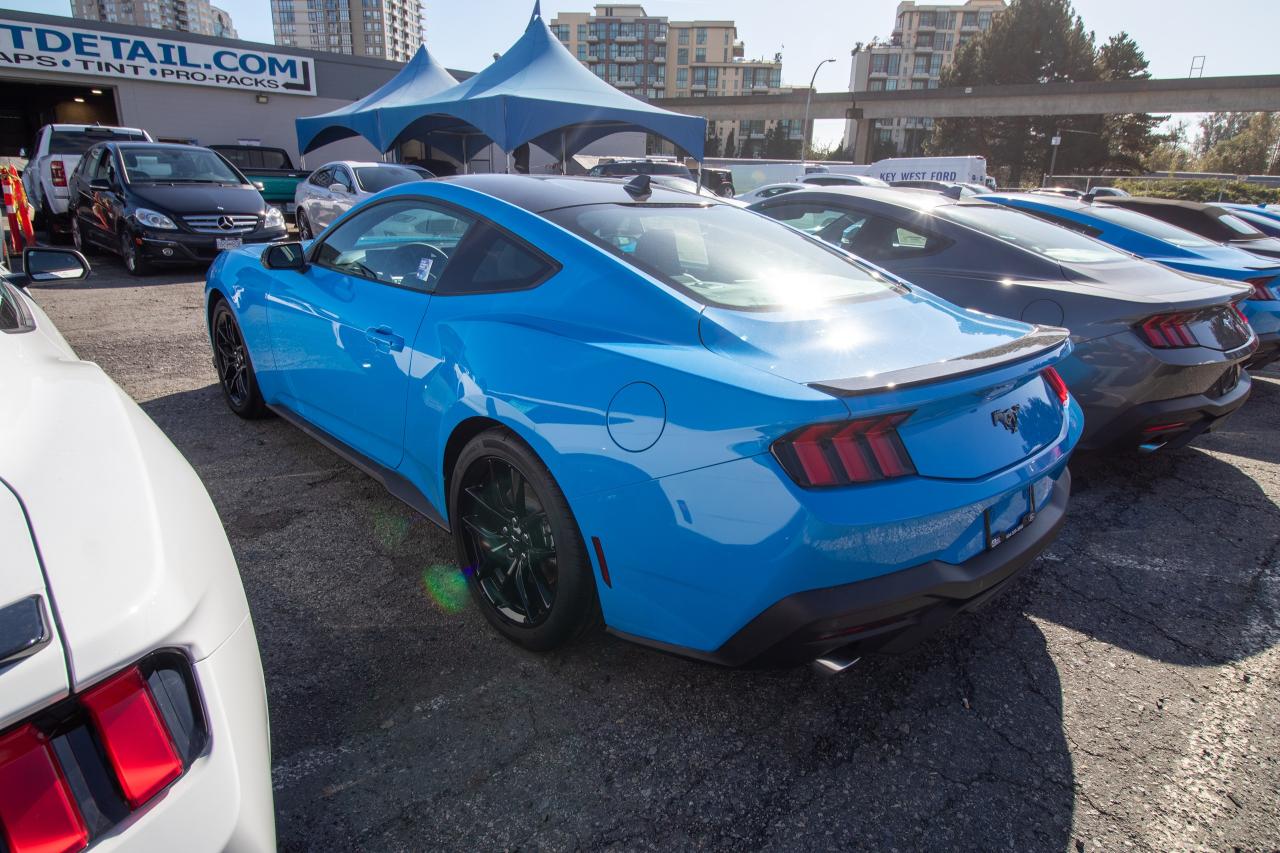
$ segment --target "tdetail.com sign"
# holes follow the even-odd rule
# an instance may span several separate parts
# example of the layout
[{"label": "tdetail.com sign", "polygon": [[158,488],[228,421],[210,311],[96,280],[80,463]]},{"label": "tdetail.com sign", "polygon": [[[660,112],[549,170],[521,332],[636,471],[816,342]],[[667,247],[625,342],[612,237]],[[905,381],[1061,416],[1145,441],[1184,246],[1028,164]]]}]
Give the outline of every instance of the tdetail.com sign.
[{"label": "tdetail.com sign", "polygon": [[314,67],[309,58],[213,45],[58,26],[51,26],[0,19],[0,67],[26,71],[67,73],[224,88],[312,96],[316,95]]}]

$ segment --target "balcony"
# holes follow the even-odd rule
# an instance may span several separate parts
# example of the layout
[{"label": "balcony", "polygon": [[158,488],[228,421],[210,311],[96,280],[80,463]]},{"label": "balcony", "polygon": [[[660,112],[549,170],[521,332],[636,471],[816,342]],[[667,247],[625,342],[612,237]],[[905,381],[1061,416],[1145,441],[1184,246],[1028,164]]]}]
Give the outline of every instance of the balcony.
[{"label": "balcony", "polygon": [[601,61],[601,57],[593,55],[588,55],[584,61],[588,63],[596,63]]},{"label": "balcony", "polygon": [[594,34],[588,34],[585,39],[587,43],[595,43],[599,42],[599,36]]},{"label": "balcony", "polygon": [[618,35],[613,39],[616,43],[623,44],[633,44],[638,41],[637,37],[633,35]]},{"label": "balcony", "polygon": [[665,44],[667,41],[667,35],[658,35],[653,37],[652,42],[659,44]]},{"label": "balcony", "polygon": [[618,88],[633,88],[637,85],[635,80],[629,80],[621,79],[612,84]]},{"label": "balcony", "polygon": [[707,83],[698,83],[696,82],[691,84],[690,89],[693,91],[701,91],[705,92],[707,89]]},{"label": "balcony", "polygon": [[749,88],[753,92],[767,93],[771,88],[768,84],[760,83],[756,83]]}]

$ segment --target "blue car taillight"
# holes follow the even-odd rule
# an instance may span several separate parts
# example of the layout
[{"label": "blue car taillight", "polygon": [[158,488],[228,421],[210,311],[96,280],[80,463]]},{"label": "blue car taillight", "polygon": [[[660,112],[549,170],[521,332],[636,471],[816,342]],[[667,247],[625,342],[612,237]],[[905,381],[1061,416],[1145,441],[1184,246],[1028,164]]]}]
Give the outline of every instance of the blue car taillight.
[{"label": "blue car taillight", "polygon": [[1244,282],[1248,284],[1253,288],[1253,293],[1246,297],[1247,299],[1261,301],[1268,301],[1280,298],[1277,294],[1276,289],[1270,285],[1275,279],[1275,277],[1260,277],[1258,278],[1248,279]]},{"label": "blue car taillight", "polygon": [[772,452],[787,474],[799,485],[807,488],[830,487],[872,482],[915,474],[916,470],[896,428],[912,414],[908,412],[840,422],[815,424],[798,429],[774,442]]},{"label": "blue car taillight", "polygon": [[1050,367],[1042,370],[1042,375],[1046,382],[1056,395],[1063,406],[1066,406],[1070,398],[1068,386],[1055,368]]}]

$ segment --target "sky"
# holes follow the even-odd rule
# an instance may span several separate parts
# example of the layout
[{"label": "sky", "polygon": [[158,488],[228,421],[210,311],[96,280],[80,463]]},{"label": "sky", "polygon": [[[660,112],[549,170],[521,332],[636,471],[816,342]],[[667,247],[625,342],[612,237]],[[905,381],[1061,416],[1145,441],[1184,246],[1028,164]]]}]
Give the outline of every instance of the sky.
[{"label": "sky", "polygon": [[[1280,26],[1280,0],[1072,0],[1076,10],[1100,41],[1122,30],[1129,32],[1146,54],[1154,77],[1186,77],[1194,56],[1205,55],[1204,75],[1213,76],[1280,73],[1280,51],[1276,50],[1275,35]],[[821,0],[641,0],[648,13],[678,19],[734,19],[750,59],[783,53],[783,84],[805,86],[816,65],[826,58],[837,59],[819,69],[816,84],[819,91],[847,90],[853,44],[890,35],[898,0]],[[518,38],[527,22],[534,0],[481,0],[474,2],[423,0],[429,51],[449,68],[478,71]],[[230,13],[242,39],[271,43],[272,39],[268,0],[215,0]],[[70,14],[69,0],[0,0],[2,6],[36,12]],[[548,21],[559,11],[588,11],[594,0],[543,0],[542,9]],[[814,141],[822,143],[840,138],[842,122],[817,122]]]}]

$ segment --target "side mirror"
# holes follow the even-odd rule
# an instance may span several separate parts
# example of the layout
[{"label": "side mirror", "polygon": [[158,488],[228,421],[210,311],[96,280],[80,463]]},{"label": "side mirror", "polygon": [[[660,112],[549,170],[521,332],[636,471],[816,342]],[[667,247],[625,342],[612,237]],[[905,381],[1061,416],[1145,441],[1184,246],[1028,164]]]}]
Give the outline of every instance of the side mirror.
[{"label": "side mirror", "polygon": [[330,190],[343,195],[351,193],[351,189],[344,184],[336,182],[330,185]]},{"label": "side mirror", "polygon": [[23,253],[23,271],[29,282],[40,282],[81,280],[87,277],[91,270],[89,263],[80,252],[69,249],[45,248],[27,248]]},{"label": "side mirror", "polygon": [[89,182],[89,188],[93,191],[103,192],[110,191],[111,187],[110,182],[105,179],[94,179]]},{"label": "side mirror", "polygon": [[262,263],[267,269],[303,271],[307,265],[302,243],[298,241],[272,243],[264,252],[262,256]]}]

